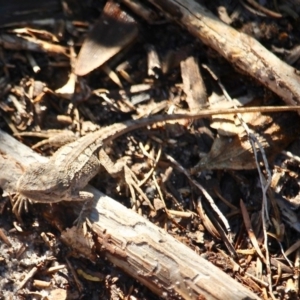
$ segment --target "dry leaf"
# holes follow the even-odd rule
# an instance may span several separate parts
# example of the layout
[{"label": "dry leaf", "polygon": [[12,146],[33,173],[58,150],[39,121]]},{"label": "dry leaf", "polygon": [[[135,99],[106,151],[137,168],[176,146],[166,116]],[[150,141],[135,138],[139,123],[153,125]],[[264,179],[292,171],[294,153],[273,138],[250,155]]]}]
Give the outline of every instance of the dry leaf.
[{"label": "dry leaf", "polygon": [[[265,114],[251,113],[247,114],[248,124],[249,128],[256,133],[257,138],[264,148],[268,160],[272,161],[272,159],[300,135],[299,117],[296,113],[282,112],[283,113],[269,114]],[[237,129],[238,135],[232,136],[218,136],[215,140],[209,154],[200,161],[195,167],[190,170],[193,175],[202,169],[230,169],[239,170],[256,168],[253,152],[247,137],[244,131]],[[234,132],[233,125],[228,122],[226,123],[230,131],[230,135]]]},{"label": "dry leaf", "polygon": [[108,1],[105,6],[99,20],[95,24],[93,28],[86,38],[78,56],[75,67],[75,74],[82,76],[87,74],[103,64],[130,43],[137,37],[138,31],[137,25],[133,18],[120,8],[120,6],[112,1]]}]

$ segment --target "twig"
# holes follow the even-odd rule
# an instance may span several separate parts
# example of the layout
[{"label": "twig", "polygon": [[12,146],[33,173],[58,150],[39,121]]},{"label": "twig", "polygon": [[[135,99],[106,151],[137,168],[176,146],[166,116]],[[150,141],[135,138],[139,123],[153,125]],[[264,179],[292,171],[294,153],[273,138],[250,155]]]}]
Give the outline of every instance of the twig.
[{"label": "twig", "polygon": [[212,198],[202,185],[193,179],[191,177],[185,168],[182,167],[174,158],[167,154],[165,154],[166,158],[173,164],[175,165],[177,169],[181,171],[189,180],[192,184],[200,190],[207,200],[222,222],[226,229],[228,233],[231,232],[231,229],[229,224],[226,218],[219,209],[214,202],[214,201]]}]

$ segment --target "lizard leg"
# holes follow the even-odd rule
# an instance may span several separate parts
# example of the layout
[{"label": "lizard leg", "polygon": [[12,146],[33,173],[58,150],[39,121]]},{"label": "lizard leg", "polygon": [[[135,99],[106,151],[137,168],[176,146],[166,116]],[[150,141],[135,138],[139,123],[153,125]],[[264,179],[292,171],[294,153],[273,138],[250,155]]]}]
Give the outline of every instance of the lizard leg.
[{"label": "lizard leg", "polygon": [[124,159],[121,159],[116,162],[113,162],[109,156],[102,147],[101,150],[99,152],[99,160],[101,164],[112,177],[115,178],[123,177],[124,166],[126,165],[126,160],[127,162],[128,158]]}]

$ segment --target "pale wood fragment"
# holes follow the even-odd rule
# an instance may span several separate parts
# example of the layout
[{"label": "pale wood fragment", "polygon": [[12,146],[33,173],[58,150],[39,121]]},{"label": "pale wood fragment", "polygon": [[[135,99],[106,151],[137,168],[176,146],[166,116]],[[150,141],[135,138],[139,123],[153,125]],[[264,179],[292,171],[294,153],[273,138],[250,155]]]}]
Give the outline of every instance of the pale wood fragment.
[{"label": "pale wood fragment", "polygon": [[193,56],[188,56],[185,60],[181,61],[180,65],[181,69],[181,75],[183,83],[183,89],[187,97],[186,100],[189,106],[191,112],[196,112],[198,111],[207,104],[207,98],[206,89],[199,66],[197,58]]}]

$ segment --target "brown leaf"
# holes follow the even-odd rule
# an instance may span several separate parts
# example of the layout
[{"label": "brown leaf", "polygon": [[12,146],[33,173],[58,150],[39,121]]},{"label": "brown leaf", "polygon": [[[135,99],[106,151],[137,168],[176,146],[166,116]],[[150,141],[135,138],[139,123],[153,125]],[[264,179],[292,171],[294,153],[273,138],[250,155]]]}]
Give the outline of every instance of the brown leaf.
[{"label": "brown leaf", "polygon": [[[269,115],[265,114],[251,114],[255,117],[248,124],[249,128],[255,132],[259,141],[262,145],[269,161],[272,161],[276,155],[284,149],[300,135],[299,116],[295,113],[289,113],[283,112]],[[232,137],[218,136],[215,140],[209,154],[200,161],[195,167],[190,170],[193,175],[202,169],[232,169],[237,170],[248,169],[252,169],[256,168],[253,152],[247,136],[244,132]]]},{"label": "brown leaf", "polygon": [[89,34],[83,44],[77,59],[75,67],[75,74],[82,76],[87,74],[104,63],[120,51],[137,37],[138,31],[137,25],[133,18],[120,8],[120,6],[112,1],[108,1],[105,6],[99,20],[95,24],[93,28]]}]

